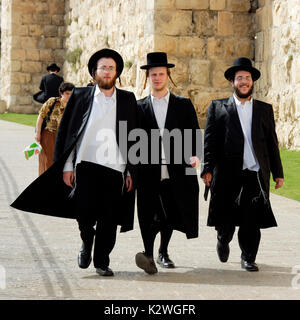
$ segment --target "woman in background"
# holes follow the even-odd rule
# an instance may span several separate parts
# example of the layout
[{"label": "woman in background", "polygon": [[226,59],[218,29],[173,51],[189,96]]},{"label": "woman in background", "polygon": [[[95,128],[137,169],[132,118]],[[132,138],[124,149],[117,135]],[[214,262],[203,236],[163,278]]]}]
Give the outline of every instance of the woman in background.
[{"label": "woman in background", "polygon": [[[59,88],[60,97],[53,97],[48,99],[43,105],[39,112],[36,125],[36,135],[35,137],[36,141],[40,143],[42,147],[42,151],[39,155],[39,176],[44,172],[52,165],[53,161],[54,148],[56,135],[63,113],[72,91],[74,87],[73,83],[63,82]],[[46,118],[46,126],[42,131],[42,125],[45,118]]]}]

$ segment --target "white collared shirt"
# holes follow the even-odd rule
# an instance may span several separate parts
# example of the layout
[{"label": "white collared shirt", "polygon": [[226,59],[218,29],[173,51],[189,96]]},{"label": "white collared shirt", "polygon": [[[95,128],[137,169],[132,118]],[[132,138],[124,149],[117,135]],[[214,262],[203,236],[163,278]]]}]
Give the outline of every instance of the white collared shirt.
[{"label": "white collared shirt", "polygon": [[[112,97],[106,97],[97,85],[95,91],[91,113],[86,126],[77,143],[76,146],[77,153],[75,166],[82,161],[86,161],[98,164],[124,173],[126,167],[117,143],[116,136],[116,90],[115,88]],[[74,156],[74,151],[73,149],[66,162],[63,171],[73,171],[73,165],[72,160]]]},{"label": "white collared shirt", "polygon": [[236,104],[237,110],[241,125],[244,137],[244,147],[243,166],[243,170],[248,169],[254,171],[259,171],[260,167],[256,156],[253,148],[252,139],[252,124],[253,102],[253,97],[251,100],[247,101],[243,104],[241,102],[236,96],[237,95],[233,94],[234,99]]},{"label": "white collared shirt", "polygon": [[[151,94],[151,99],[153,107],[154,112],[158,126],[159,127],[161,136],[163,136],[163,130],[164,132],[166,118],[168,107],[170,94],[169,90],[167,90],[167,94],[163,97],[161,98],[157,98]],[[162,151],[161,158],[162,156],[161,176],[161,180],[166,179],[170,178],[169,177],[167,166],[166,164],[164,165],[163,163],[166,163],[165,154],[163,144],[162,145]]]}]

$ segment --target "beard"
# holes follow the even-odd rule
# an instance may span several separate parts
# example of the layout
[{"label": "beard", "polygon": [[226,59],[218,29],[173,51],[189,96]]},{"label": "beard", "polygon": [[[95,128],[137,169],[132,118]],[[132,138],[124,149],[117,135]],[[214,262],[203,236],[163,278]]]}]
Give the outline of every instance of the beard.
[{"label": "beard", "polygon": [[103,89],[108,90],[115,86],[116,81],[117,77],[117,75],[116,75],[110,80],[103,79],[101,78],[96,76],[95,79],[96,83],[98,84],[99,88]]},{"label": "beard", "polygon": [[239,87],[234,86],[234,91],[237,97],[244,99],[245,99],[252,95],[254,87],[253,83],[252,85],[249,89],[247,93],[241,93],[241,91],[237,88]]}]

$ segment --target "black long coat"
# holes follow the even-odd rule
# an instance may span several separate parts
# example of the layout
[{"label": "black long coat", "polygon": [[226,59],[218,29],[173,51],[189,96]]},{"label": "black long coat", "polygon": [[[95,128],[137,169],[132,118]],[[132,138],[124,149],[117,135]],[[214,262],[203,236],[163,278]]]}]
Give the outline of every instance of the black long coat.
[{"label": "black long coat", "polygon": [[53,73],[49,73],[51,74],[44,75],[41,80],[40,85],[40,87],[39,87],[41,91],[33,96],[35,101],[42,103],[46,102],[49,98],[54,97],[59,97],[59,88],[60,84],[64,81],[63,77]]},{"label": "black long coat", "polygon": [[[182,151],[176,150],[178,158],[175,162],[174,155],[174,151],[175,145],[171,143],[170,148],[170,157],[168,157],[166,145],[164,144],[166,156],[168,172],[170,177],[171,187],[176,199],[172,212],[166,212],[168,221],[174,229],[185,233],[188,238],[194,238],[198,236],[199,198],[199,187],[196,172],[189,163],[184,163],[184,139],[182,139]],[[158,164],[150,164],[152,151],[151,148],[151,129],[159,129],[155,116],[151,100],[151,95],[138,101],[138,110],[139,126],[147,132],[148,140],[148,164],[142,164],[138,166],[137,204],[139,221],[142,230],[152,223],[155,216],[156,205],[159,200],[158,191],[161,174],[161,166]],[[178,130],[184,138],[184,129],[191,129],[192,134],[191,137],[192,141],[190,150],[186,150],[188,157],[196,155],[196,131],[200,132],[197,118],[195,110],[190,100],[170,93],[168,109],[165,124],[165,128],[170,131],[174,129]],[[193,171],[194,175],[186,175],[186,169]],[[176,164],[179,158],[181,159],[180,164]],[[154,147],[159,143],[153,142]]]},{"label": "black long coat", "polygon": [[[62,177],[64,165],[70,153],[78,140],[86,125],[92,108],[95,87],[85,87],[83,88],[75,88],[70,97],[66,107],[57,133],[54,156],[54,162],[52,166],[27,187],[11,205],[13,207],[24,211],[66,218],[77,218],[73,205],[72,199],[68,197],[72,189],[64,184]],[[134,142],[127,141],[127,150],[119,142],[119,121],[127,121],[127,133],[136,128],[137,122],[137,106],[135,97],[132,92],[116,89],[117,110],[116,121],[116,137],[124,160],[127,161],[128,150]],[[118,224],[121,225],[121,231],[133,230],[134,209],[135,193],[132,191],[123,194],[123,201],[120,205],[120,215],[118,218]],[[125,169],[129,171],[134,183],[136,183],[136,172],[135,167],[128,163]],[[99,208],[101,208],[101,197],[99,194]]]},{"label": "black long coat", "polygon": [[[210,188],[211,194],[208,219],[208,226],[216,226],[228,223],[232,223],[240,226],[239,213],[235,205],[235,200],[238,196],[241,189],[241,176],[243,164],[244,138],[242,129],[233,96],[229,98],[211,101],[207,114],[207,119],[204,138],[204,166],[201,176],[208,171],[213,174]],[[255,153],[260,166],[264,188],[269,196],[269,188],[270,172],[272,172],[273,178],[283,178],[283,172],[275,129],[275,125],[272,105],[253,99],[252,128],[252,142]],[[272,227],[277,225],[269,202],[265,210],[258,216],[256,217],[258,225],[262,228]]]}]

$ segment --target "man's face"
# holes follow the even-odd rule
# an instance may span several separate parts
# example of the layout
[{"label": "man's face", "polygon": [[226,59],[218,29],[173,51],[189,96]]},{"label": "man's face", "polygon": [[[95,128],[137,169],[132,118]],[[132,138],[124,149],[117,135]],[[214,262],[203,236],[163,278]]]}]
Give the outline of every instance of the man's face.
[{"label": "man's face", "polygon": [[98,60],[97,64],[97,68],[95,72],[94,78],[100,88],[105,89],[107,90],[113,88],[115,84],[117,76],[116,66],[116,62],[111,58],[102,58]]},{"label": "man's face", "polygon": [[237,71],[235,75],[235,77],[233,81],[232,82],[231,80],[234,91],[237,96],[237,97],[245,99],[252,95],[254,85],[253,84],[252,76],[250,72],[246,71]]},{"label": "man's face", "polygon": [[165,67],[154,67],[149,69],[149,77],[151,86],[153,90],[158,91],[162,91],[166,88],[168,83],[168,79],[167,68]]}]

